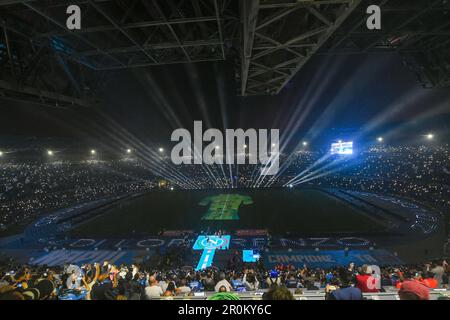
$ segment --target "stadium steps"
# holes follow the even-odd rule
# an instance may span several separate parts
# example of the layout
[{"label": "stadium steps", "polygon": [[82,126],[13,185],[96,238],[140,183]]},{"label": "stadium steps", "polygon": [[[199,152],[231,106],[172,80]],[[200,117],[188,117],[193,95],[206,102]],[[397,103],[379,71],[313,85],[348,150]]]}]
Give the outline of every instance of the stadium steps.
[{"label": "stadium steps", "polygon": [[320,189],[320,191],[325,193],[330,196],[356,209],[364,214],[368,218],[373,221],[386,227],[392,227],[390,221],[384,216],[372,211],[366,210],[369,208],[365,208],[348,199],[349,197],[353,200],[359,200],[347,194],[341,190],[337,190],[329,191],[331,190]]},{"label": "stadium steps", "polygon": [[83,224],[95,218],[104,214],[110,209],[114,207],[119,203],[133,199],[141,196],[145,194],[133,195],[135,194],[128,194],[113,198],[109,201],[107,203],[103,203],[96,207],[92,208],[88,210],[84,210],[79,213],[63,219],[59,220],[58,223],[70,222],[73,228]]},{"label": "stadium steps", "polygon": [[355,195],[346,191],[340,191],[344,193],[355,199],[364,203],[365,204],[378,210],[389,216],[393,217],[398,220],[402,222],[408,222],[408,219],[401,215],[395,213],[370,202]]}]

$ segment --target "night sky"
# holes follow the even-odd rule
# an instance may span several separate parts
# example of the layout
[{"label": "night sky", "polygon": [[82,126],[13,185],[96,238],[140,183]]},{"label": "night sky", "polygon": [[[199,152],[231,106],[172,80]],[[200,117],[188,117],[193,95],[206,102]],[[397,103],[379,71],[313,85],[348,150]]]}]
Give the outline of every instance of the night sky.
[{"label": "night sky", "polygon": [[[237,93],[238,85],[234,79],[234,67],[231,61],[224,62],[178,65],[111,72],[97,95],[103,103],[98,110],[59,110],[32,105],[24,106],[1,100],[0,134],[11,134],[67,137],[71,138],[107,140],[110,135],[129,135],[143,143],[169,143],[172,130],[179,127],[191,128],[194,120],[203,120],[205,127],[225,128],[279,128],[281,137],[292,134],[296,137],[312,140],[331,133],[346,129],[362,130],[369,135],[378,133],[386,127],[407,127],[414,131],[427,123],[423,129],[445,130],[442,119],[450,119],[450,89],[423,89],[409,70],[403,66],[399,57],[392,53],[368,56],[322,56],[313,58],[277,96],[253,97],[240,97]],[[441,119],[441,123],[435,123],[434,119]]]}]

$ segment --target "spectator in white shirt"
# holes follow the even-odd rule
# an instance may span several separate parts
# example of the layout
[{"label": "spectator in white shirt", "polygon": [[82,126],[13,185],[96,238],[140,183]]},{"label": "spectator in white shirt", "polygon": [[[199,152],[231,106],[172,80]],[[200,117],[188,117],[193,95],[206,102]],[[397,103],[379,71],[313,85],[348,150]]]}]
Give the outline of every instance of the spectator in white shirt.
[{"label": "spectator in white shirt", "polygon": [[180,285],[177,289],[177,293],[184,295],[190,293],[191,291],[191,289],[188,285],[187,287],[187,283],[186,279],[181,279],[180,281]]},{"label": "spectator in white shirt", "polygon": [[219,278],[220,279],[218,283],[215,286],[215,291],[218,292],[221,287],[225,287],[227,292],[233,291],[232,290],[232,286],[226,279],[225,273],[220,273]]},{"label": "spectator in white shirt", "polygon": [[147,299],[157,298],[161,296],[162,296],[163,292],[156,279],[153,275],[149,279],[149,287],[148,285],[145,289],[145,294]]}]

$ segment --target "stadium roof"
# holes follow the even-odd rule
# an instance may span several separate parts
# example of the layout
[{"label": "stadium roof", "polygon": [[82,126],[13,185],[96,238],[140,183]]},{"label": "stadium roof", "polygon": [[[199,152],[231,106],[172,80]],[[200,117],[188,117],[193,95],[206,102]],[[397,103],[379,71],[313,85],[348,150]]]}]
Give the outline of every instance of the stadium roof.
[{"label": "stadium roof", "polygon": [[[442,0],[421,0],[412,2],[407,0],[374,0],[369,2],[362,0],[252,0],[244,1],[222,0],[196,0],[188,1],[166,0],[63,0],[59,1],[8,0],[0,2],[0,18],[2,29],[0,44],[0,96],[6,99],[32,102],[55,107],[88,106],[96,105],[95,87],[111,70],[193,62],[231,60],[235,63],[240,96],[278,94],[314,55],[346,55],[370,53],[377,54],[395,51],[401,56],[405,66],[411,69],[425,88],[450,86],[450,66],[447,58],[450,51],[450,2]],[[382,31],[369,31],[366,27],[366,6],[377,3],[382,9]],[[69,32],[66,27],[66,7],[73,4],[79,5],[82,12],[82,30]]]}]

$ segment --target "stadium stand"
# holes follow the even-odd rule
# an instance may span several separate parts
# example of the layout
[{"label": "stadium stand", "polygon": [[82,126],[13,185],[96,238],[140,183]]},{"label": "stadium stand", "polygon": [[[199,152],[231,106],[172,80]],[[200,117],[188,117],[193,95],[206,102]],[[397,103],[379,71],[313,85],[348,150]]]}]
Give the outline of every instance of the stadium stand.
[{"label": "stadium stand", "polygon": [[357,268],[350,264],[348,268],[342,267],[327,270],[323,269],[309,269],[305,266],[299,270],[289,266],[279,266],[271,270],[265,270],[260,264],[241,270],[220,270],[213,268],[200,271],[185,268],[181,269],[157,270],[137,265],[114,265],[106,261],[100,264],[70,265],[48,268],[44,266],[17,266],[11,261],[6,261],[1,264],[0,299],[25,300],[45,300],[49,299],[70,300],[148,300],[156,299],[213,300],[231,299],[236,300],[360,300],[425,300],[450,299],[450,293],[447,289],[450,269],[446,261],[442,260],[416,266],[384,267],[378,275],[367,264]]},{"label": "stadium stand", "polygon": [[[30,221],[40,215],[59,209],[95,200],[135,194],[155,189],[161,177],[151,171],[144,162],[137,159],[131,160],[77,161],[59,161],[47,163],[35,162],[14,163],[12,159],[3,159],[0,171],[0,229],[5,230],[15,225]],[[327,159],[324,165],[338,166],[335,171],[327,175],[307,178],[303,185],[337,188],[349,191],[362,191],[413,199],[442,212],[448,212],[450,207],[450,191],[448,185],[450,150],[449,145],[435,146],[370,148],[361,152],[356,159]],[[213,179],[205,173],[203,166],[187,165],[180,167],[180,172],[190,181],[189,186],[178,180],[171,181],[170,185],[180,189],[206,189],[225,188],[230,186],[230,178],[220,175]],[[275,187],[283,186],[300,172],[309,168],[326,153],[318,151],[296,153],[288,159],[281,160],[289,164],[282,174],[258,187]],[[255,165],[239,165],[239,173],[234,182],[235,186],[244,188],[255,187]],[[170,166],[169,159],[159,159],[154,160],[162,166]],[[221,168],[213,168],[216,172],[220,172]],[[348,194],[353,198],[359,196],[355,194]],[[397,215],[398,220],[405,219]],[[360,197],[359,202],[365,200]],[[367,203],[366,206],[375,206]]]}]

